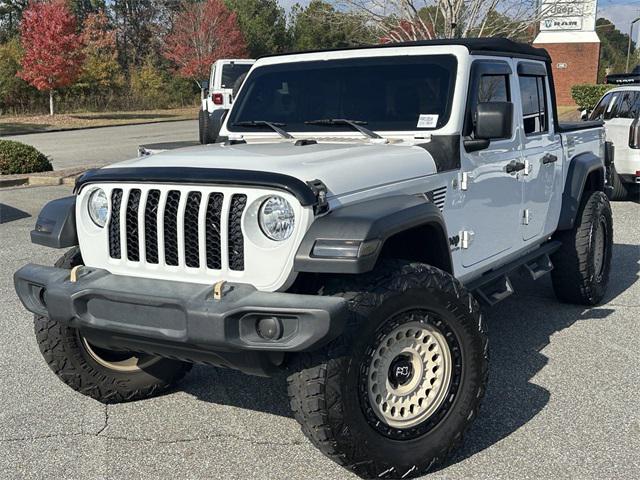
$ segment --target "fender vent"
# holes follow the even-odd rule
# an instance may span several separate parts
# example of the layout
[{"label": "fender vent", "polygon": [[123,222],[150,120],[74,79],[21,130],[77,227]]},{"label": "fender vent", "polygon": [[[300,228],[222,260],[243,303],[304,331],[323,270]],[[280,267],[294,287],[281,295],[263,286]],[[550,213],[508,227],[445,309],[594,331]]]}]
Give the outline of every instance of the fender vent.
[{"label": "fender vent", "polygon": [[447,186],[442,187],[438,188],[428,192],[427,191],[425,195],[430,202],[434,203],[442,212],[444,209],[446,197]]}]

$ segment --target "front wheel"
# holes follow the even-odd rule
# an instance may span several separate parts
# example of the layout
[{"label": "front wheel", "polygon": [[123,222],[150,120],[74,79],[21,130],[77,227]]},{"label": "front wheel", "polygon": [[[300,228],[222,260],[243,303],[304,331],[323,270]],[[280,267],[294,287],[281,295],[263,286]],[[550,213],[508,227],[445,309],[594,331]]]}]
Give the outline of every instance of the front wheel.
[{"label": "front wheel", "polygon": [[[36,315],[34,319],[34,328],[40,350],[48,365],[61,380],[76,391],[105,403],[116,403],[141,399],[153,396],[167,390],[187,373],[192,366],[190,364],[141,353],[109,350],[98,347],[85,338],[79,330],[67,327],[54,320]],[[66,253],[54,266],[61,268],[71,268],[82,263],[80,252],[77,246]]]},{"label": "front wheel", "polygon": [[367,478],[408,478],[424,474],[434,465],[444,460],[461,442],[463,433],[475,418],[486,387],[487,375],[487,339],[483,332],[478,304],[457,280],[445,272],[427,265],[392,261],[357,280],[325,286],[325,293],[347,297],[355,319],[348,332],[322,352],[300,356],[296,370],[288,379],[292,409],[306,436],[326,455],[355,473]]}]

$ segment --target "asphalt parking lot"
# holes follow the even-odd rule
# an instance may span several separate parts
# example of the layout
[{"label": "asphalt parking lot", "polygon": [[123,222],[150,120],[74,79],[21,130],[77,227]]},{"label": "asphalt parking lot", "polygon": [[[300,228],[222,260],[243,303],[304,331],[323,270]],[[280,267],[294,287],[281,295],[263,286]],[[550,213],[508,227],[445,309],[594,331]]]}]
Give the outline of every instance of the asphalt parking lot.
[{"label": "asphalt parking lot", "polygon": [[[0,189],[0,294],[4,300],[0,319],[0,478],[76,478],[80,479],[149,478],[287,478],[353,478],[350,474],[325,458],[308,443],[289,413],[283,378],[263,379],[209,367],[195,367],[176,391],[160,398],[106,407],[71,390],[55,378],[40,356],[32,330],[31,316],[22,308],[13,290],[12,273],[26,262],[50,264],[62,253],[29,243],[29,232],[43,203],[70,193],[68,186]],[[462,449],[444,466],[427,477],[431,479],[450,478],[640,478],[640,350],[637,345],[640,334],[640,203],[614,203],[615,235],[612,277],[606,303],[591,310],[557,303],[547,278],[535,283],[523,278],[516,282],[518,293],[486,313],[491,343],[490,384],[480,416],[468,433]]]},{"label": "asphalt parking lot", "polygon": [[[152,144],[162,142],[193,141],[197,140],[198,125],[196,120],[160,122],[146,124],[105,127],[57,132],[28,134],[2,137],[4,139],[17,141],[34,146],[46,155],[50,157],[54,170],[83,166],[99,166],[119,161],[131,159],[136,156],[138,146],[142,144]],[[194,109],[194,119],[198,113]]]}]

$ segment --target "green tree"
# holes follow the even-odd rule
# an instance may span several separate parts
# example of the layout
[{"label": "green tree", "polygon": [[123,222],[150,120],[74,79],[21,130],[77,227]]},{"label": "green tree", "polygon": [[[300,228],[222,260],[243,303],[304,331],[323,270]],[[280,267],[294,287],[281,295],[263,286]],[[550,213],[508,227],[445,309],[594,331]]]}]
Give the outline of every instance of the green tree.
[{"label": "green tree", "polygon": [[250,57],[255,58],[267,54],[285,52],[289,46],[289,41],[285,13],[276,0],[226,0],[227,6],[236,13],[238,24],[247,44],[247,49]]},{"label": "green tree", "polygon": [[0,106],[2,110],[15,106],[24,101],[31,95],[37,95],[37,92],[32,88],[23,80],[16,76],[20,66],[21,59],[23,53],[18,38],[14,38],[5,43],[0,45]]},{"label": "green tree", "polygon": [[334,48],[354,46],[377,41],[362,16],[350,11],[338,11],[332,5],[321,0],[312,0],[307,7],[303,7],[298,4],[294,5],[291,12],[291,27],[292,45],[294,50],[310,50],[328,48]]},{"label": "green tree", "polygon": [[[601,41],[600,50],[600,63],[598,75],[599,82],[602,82],[607,73],[624,73],[626,65],[626,58],[629,36],[617,29],[613,23],[609,20],[604,18],[598,18],[596,22],[596,31]],[[630,67],[633,68],[638,61],[637,51],[635,42],[632,42]]]},{"label": "green tree", "polygon": [[162,108],[166,106],[166,102],[165,89],[167,81],[167,76],[165,72],[157,66],[154,61],[154,57],[150,55],[146,57],[142,65],[131,72],[130,79],[130,86],[131,92],[135,98],[139,99],[144,108]]},{"label": "green tree", "polygon": [[87,17],[92,14],[96,14],[101,12],[104,13],[106,9],[106,0],[68,0],[68,3],[72,11],[80,23],[84,23]]},{"label": "green tree", "polygon": [[22,13],[26,8],[28,4],[28,0],[0,0],[0,43],[3,43],[7,41],[18,33],[20,19],[22,18]]}]

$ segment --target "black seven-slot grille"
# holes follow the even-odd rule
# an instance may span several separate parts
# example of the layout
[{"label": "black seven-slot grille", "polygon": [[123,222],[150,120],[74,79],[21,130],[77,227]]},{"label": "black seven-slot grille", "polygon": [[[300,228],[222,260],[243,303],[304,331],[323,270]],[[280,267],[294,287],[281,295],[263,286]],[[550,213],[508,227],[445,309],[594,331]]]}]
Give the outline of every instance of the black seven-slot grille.
[{"label": "black seven-slot grille", "polygon": [[[171,266],[180,266],[180,248],[183,249],[185,266],[192,268],[200,268],[200,231],[204,229],[204,244],[207,268],[218,270],[223,268],[222,249],[222,235],[226,232],[229,270],[244,271],[244,239],[241,226],[241,218],[247,202],[247,197],[243,194],[232,194],[229,204],[228,221],[225,229],[221,224],[224,194],[216,192],[210,193],[203,198],[203,194],[198,191],[187,192],[182,213],[180,213],[182,192],[178,190],[169,190],[163,200],[160,190],[151,189],[144,198],[140,189],[130,189],[126,201],[124,216],[124,223],[126,243],[126,258],[130,261],[141,262],[140,241],[140,231],[144,229],[144,262],[151,264],[158,264],[160,259],[159,250],[163,251],[165,264]],[[111,191],[111,214],[108,226],[109,252],[111,258],[122,259],[121,232],[121,210],[123,203],[123,189],[117,188]],[[158,220],[159,211],[162,219],[162,231],[163,245],[159,245]],[[203,226],[199,221],[202,202],[206,202],[206,207]],[[180,246],[178,229],[181,224],[183,231],[183,242]],[[143,225],[139,223],[141,210]]]}]

